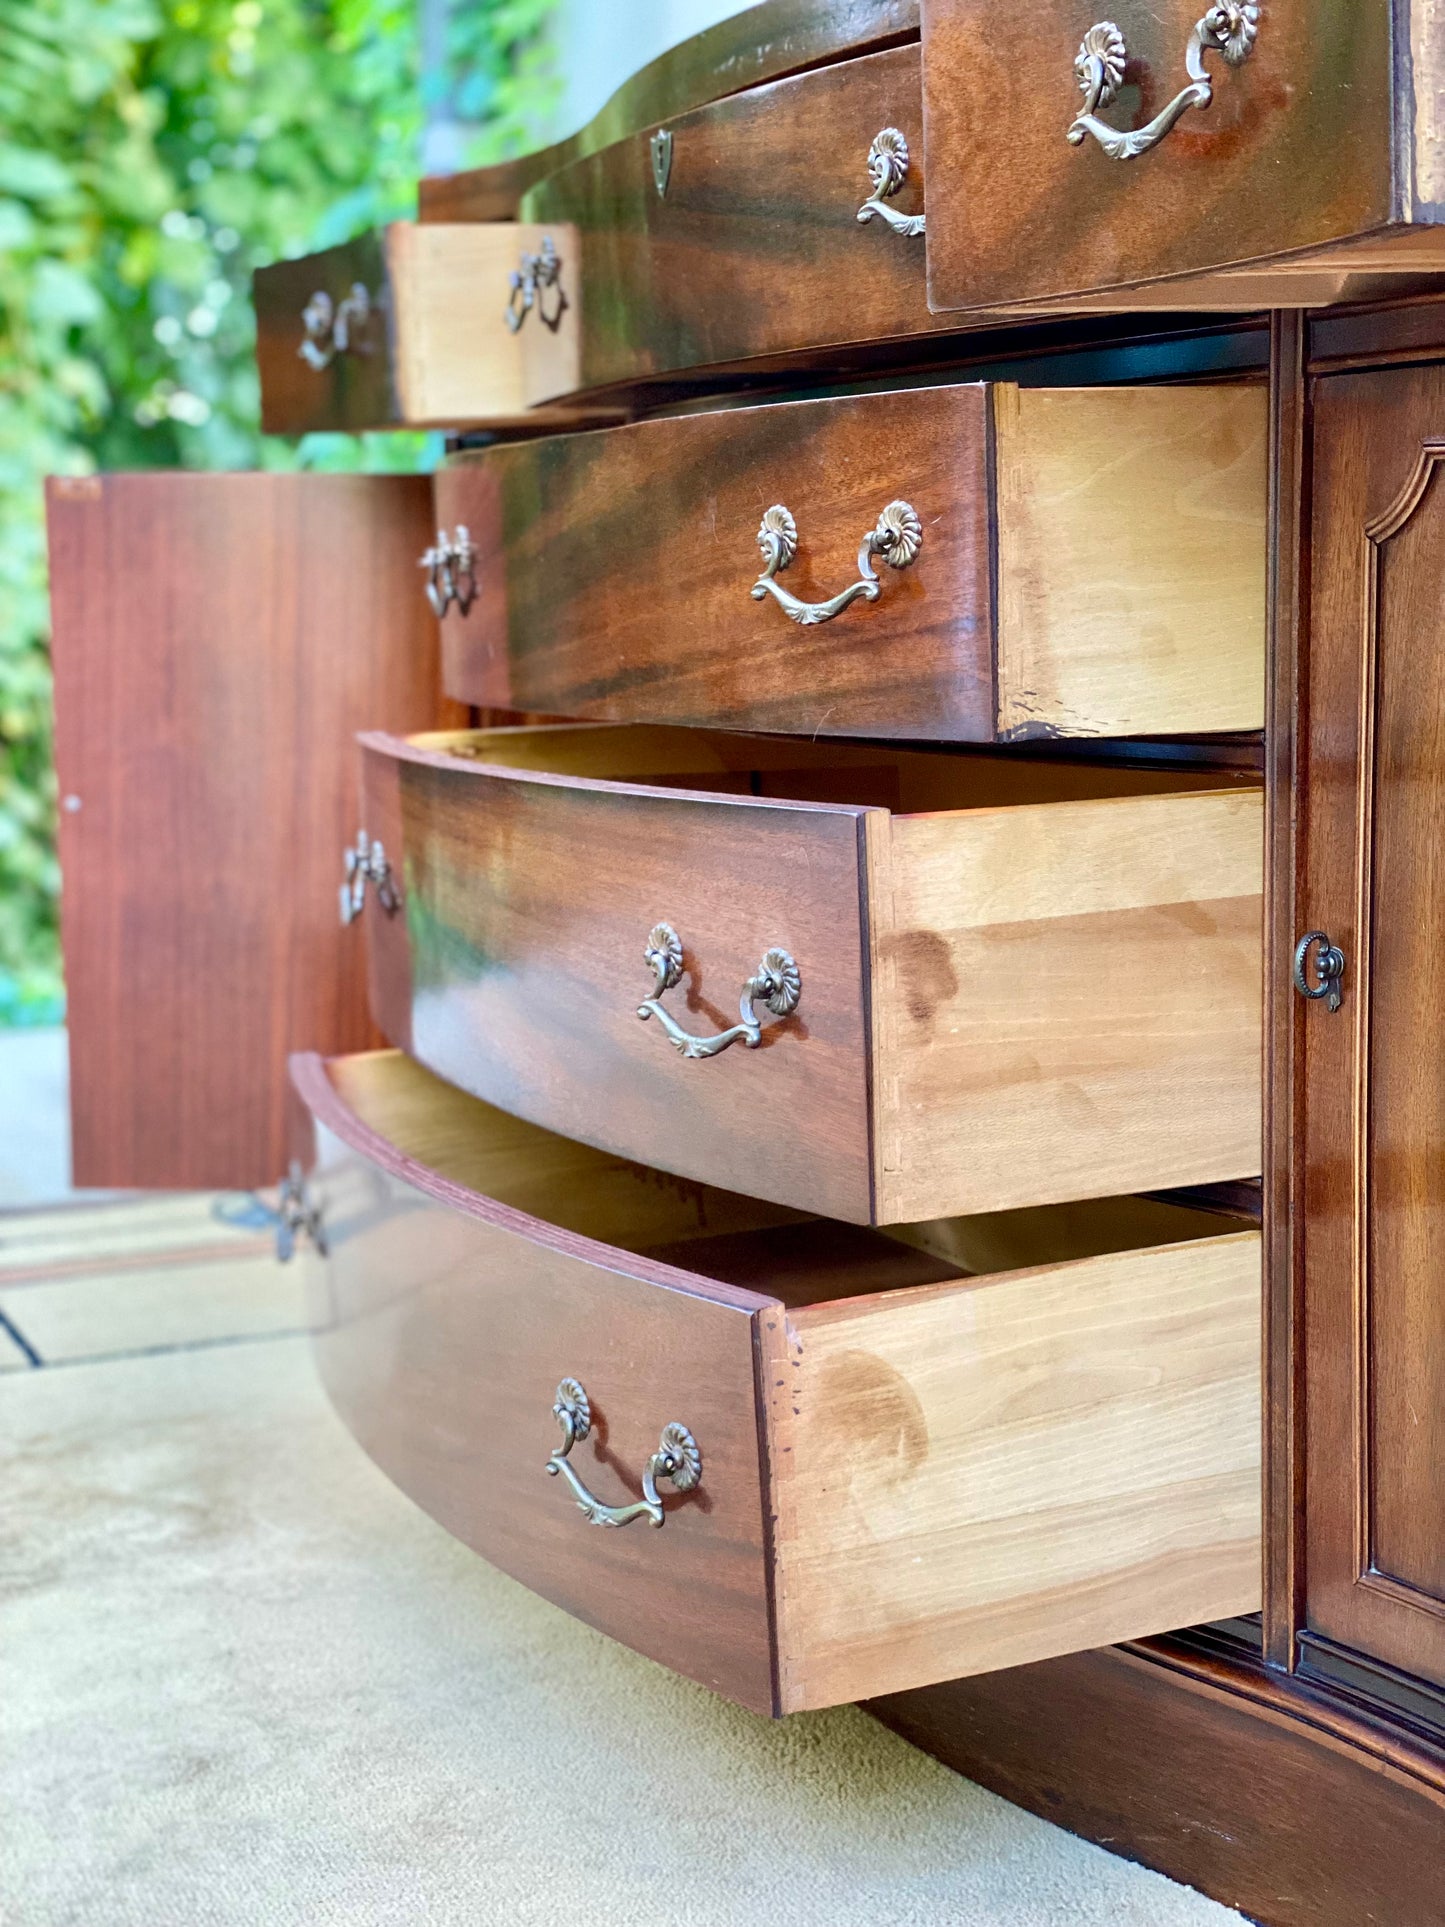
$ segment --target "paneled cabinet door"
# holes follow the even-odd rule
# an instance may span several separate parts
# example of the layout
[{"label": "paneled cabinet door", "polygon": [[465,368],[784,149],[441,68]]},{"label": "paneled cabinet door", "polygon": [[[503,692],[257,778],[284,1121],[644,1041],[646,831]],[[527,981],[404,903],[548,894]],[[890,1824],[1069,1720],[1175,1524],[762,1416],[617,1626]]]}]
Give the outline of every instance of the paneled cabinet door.
[{"label": "paneled cabinet door", "polygon": [[1299,937],[1319,929],[1344,956],[1337,1009],[1318,939],[1300,961],[1302,984],[1315,995],[1298,1002],[1304,1133],[1303,1250],[1306,1342],[1307,1628],[1323,1665],[1337,1645],[1445,1687],[1445,934],[1445,473],[1445,368],[1431,367],[1323,378],[1316,388],[1313,566]]},{"label": "paneled cabinet door", "polygon": [[337,902],[343,852],[357,834],[354,732],[365,726],[429,727],[440,719],[437,629],[416,563],[434,537],[427,477],[153,473],[54,480],[49,495],[64,941],[71,1047],[74,1178],[84,1187],[247,1188],[277,1180],[288,1162],[286,1054],[297,1047],[358,1050],[372,1043],[359,932],[342,930]]}]

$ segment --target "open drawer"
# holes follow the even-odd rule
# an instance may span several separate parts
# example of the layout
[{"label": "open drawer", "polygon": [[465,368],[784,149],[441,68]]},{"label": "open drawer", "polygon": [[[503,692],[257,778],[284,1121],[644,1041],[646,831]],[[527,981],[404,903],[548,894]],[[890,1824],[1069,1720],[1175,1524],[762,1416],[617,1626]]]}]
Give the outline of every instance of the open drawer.
[{"label": "open drawer", "polygon": [[1260,1598],[1260,1253],[1258,1232],[1175,1204],[1133,1198],[910,1227],[893,1235],[816,1221],[621,1162],[468,1099],[395,1052],[344,1059],[293,1058],[293,1081],[315,1126],[311,1189],[328,1263],[314,1272],[316,1344],[324,1380],[343,1419],[385,1472],[443,1526],[527,1585],[630,1646],[762,1713],[824,1706],[1255,1609]]},{"label": "open drawer", "polygon": [[473,591],[449,604],[441,624],[446,687],[458,701],[559,716],[848,736],[977,741],[1249,731],[1264,726],[1267,394],[1260,384],[1062,388],[968,382],[661,416],[614,428],[459,453],[435,475],[436,522],[475,546]]},{"label": "open drawer", "polygon": [[548,427],[573,419],[567,408],[528,410],[528,397],[539,390],[563,396],[576,387],[578,309],[575,237],[567,230],[507,222],[436,224],[398,222],[334,248],[259,269],[254,278],[263,429],[278,434],[433,426]]},{"label": "open drawer", "polygon": [[684,1176],[855,1222],[886,1223],[1250,1176],[1260,1171],[1262,794],[1246,777],[1053,762],[998,754],[806,743],[670,728],[566,726],[360,739],[366,853],[347,904],[365,904],[372,1012],[387,1038],[466,1090],[554,1130]]}]

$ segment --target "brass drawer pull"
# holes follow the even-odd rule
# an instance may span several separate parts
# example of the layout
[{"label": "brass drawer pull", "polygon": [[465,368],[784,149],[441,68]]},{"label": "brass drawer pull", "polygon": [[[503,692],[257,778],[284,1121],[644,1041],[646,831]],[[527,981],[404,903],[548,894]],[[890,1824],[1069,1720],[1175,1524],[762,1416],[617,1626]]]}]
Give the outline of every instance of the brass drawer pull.
[{"label": "brass drawer pull", "polygon": [[778,947],[765,952],[756,974],[742,986],[739,1024],[709,1037],[698,1037],[681,1028],[659,1001],[663,993],[681,980],[683,961],[682,943],[673,926],[661,921],[650,932],[644,954],[656,977],[656,992],[638,1007],[637,1016],[644,1021],[656,1015],[668,1038],[686,1059],[711,1058],[739,1041],[751,1049],[760,1046],[762,1029],[753,1006],[760,1001],[777,1017],[787,1016],[799,1006],[801,988],[800,971],[791,955]]},{"label": "brass drawer pull", "polygon": [[369,344],[362,338],[372,318],[373,306],[369,290],[358,281],[338,305],[324,289],[312,294],[302,314],[304,337],[297,353],[313,370],[322,371],[339,355],[369,352]]},{"label": "brass drawer pull", "polygon": [[466,616],[477,594],[475,567],[476,552],[466,525],[458,525],[454,538],[449,538],[445,530],[438,531],[436,544],[422,554],[418,565],[429,572],[426,587],[427,598],[438,619],[443,618],[451,603],[455,602],[461,615]]},{"label": "brass drawer pull", "polygon": [[1251,56],[1257,35],[1260,8],[1250,0],[1216,0],[1196,24],[1187,43],[1185,59],[1188,83],[1146,126],[1132,131],[1116,129],[1097,117],[1097,110],[1113,101],[1122,85],[1127,58],[1125,43],[1118,26],[1109,20],[1096,23],[1086,33],[1075,60],[1075,71],[1085,104],[1066,132],[1068,143],[1078,146],[1091,134],[1111,159],[1130,160],[1158,145],[1190,107],[1208,108],[1212,100],[1212,81],[1202,62],[1206,50],[1218,51],[1229,66],[1239,67]]},{"label": "brass drawer pull", "polygon": [[[522,252],[519,267],[509,276],[510,294],[504,316],[509,331],[516,333],[534,307],[542,324],[555,333],[569,303],[560,283],[562,262],[551,236],[544,236],[538,254]],[[555,293],[550,313],[547,298],[549,292]]]},{"label": "brass drawer pull", "polygon": [[864,537],[858,553],[859,579],[823,603],[805,603],[776,582],[775,576],[792,562],[797,552],[797,528],[791,512],[781,504],[766,509],[756,538],[764,559],[764,569],[749,591],[755,601],[771,594],[790,619],[806,627],[832,619],[857,598],[875,602],[882,591],[871,559],[878,554],[896,570],[911,565],[922,544],[922,526],[916,511],[906,501],[896,500],[886,505],[874,527]]},{"label": "brass drawer pull", "polygon": [[346,850],[344,860],[344,880],[340,888],[340,915],[343,926],[349,926],[362,913],[368,884],[375,889],[378,901],[387,915],[394,915],[401,905],[389,863],[380,840],[369,839],[364,828],[358,833],[355,845]]},{"label": "brass drawer pull", "polygon": [[[1293,982],[1298,994],[1309,1000],[1326,999],[1329,1012],[1338,1011],[1342,1003],[1342,981],[1346,965],[1344,953],[1336,946],[1325,932],[1316,930],[1308,933],[1301,938],[1295,950],[1293,964]],[[1311,948],[1318,944],[1320,948],[1314,964],[1317,979],[1313,985],[1307,979],[1306,968]]]},{"label": "brass drawer pull", "polygon": [[688,1429],[676,1421],[663,1426],[658,1450],[650,1457],[642,1475],[643,1500],[620,1506],[606,1505],[589,1492],[567,1458],[574,1444],[587,1438],[591,1428],[590,1401],[581,1383],[568,1376],[559,1383],[553,1410],[561,1425],[564,1439],[545,1464],[548,1475],[561,1474],[570,1486],[580,1508],[591,1524],[621,1527],[644,1515],[656,1528],[665,1525],[665,1512],[656,1485],[660,1478],[668,1479],[679,1492],[690,1491],[700,1483],[702,1465],[700,1450]]},{"label": "brass drawer pull", "polygon": [[308,1239],[321,1257],[329,1256],[321,1208],[311,1192],[299,1161],[293,1160],[278,1188],[275,1237],[276,1255],[279,1262],[286,1263],[293,1259],[301,1239]]},{"label": "brass drawer pull", "polygon": [[897,233],[908,238],[925,234],[925,214],[905,215],[886,204],[906,182],[911,157],[906,138],[899,129],[888,127],[879,131],[869,146],[866,165],[874,192],[858,210],[856,219],[861,224],[867,224],[876,213]]}]

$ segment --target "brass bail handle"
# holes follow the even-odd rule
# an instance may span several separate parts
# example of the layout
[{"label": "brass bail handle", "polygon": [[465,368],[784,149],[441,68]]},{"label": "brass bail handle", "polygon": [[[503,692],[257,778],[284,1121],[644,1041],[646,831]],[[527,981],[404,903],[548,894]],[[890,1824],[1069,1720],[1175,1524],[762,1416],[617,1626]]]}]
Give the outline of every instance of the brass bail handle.
[{"label": "brass bail handle", "polygon": [[643,1500],[619,1506],[607,1505],[590,1492],[569,1461],[572,1446],[587,1437],[591,1429],[591,1408],[587,1393],[577,1378],[565,1377],[559,1383],[553,1409],[562,1430],[562,1443],[547,1460],[545,1469],[550,1476],[561,1475],[571,1488],[579,1508],[591,1524],[620,1527],[644,1516],[658,1529],[665,1524],[664,1506],[657,1488],[659,1479],[667,1479],[680,1494],[694,1489],[701,1481],[702,1455],[689,1429],[679,1422],[669,1422],[662,1430],[658,1449],[648,1460],[642,1475]]},{"label": "brass bail handle", "polygon": [[313,293],[302,312],[303,337],[297,355],[318,372],[327,368],[338,355],[369,352],[365,335],[372,316],[372,297],[364,284],[357,281],[338,304],[324,289]]},{"label": "brass bail handle", "polygon": [[925,234],[925,217],[923,213],[906,215],[888,204],[906,182],[910,165],[910,153],[905,135],[898,128],[886,127],[874,136],[867,153],[866,165],[873,192],[858,209],[856,218],[859,224],[868,224],[876,215],[896,233],[904,237],[915,237]]},{"label": "brass bail handle", "polygon": [[535,307],[540,323],[555,333],[569,304],[561,284],[562,260],[551,237],[544,236],[537,254],[522,251],[518,268],[509,275],[509,296],[504,318],[510,331],[516,334]]},{"label": "brass bail handle", "polygon": [[343,926],[349,926],[362,914],[368,886],[372,887],[383,910],[389,916],[395,915],[400,906],[400,897],[382,842],[369,837],[364,828],[359,830],[355,844],[344,852],[344,879],[340,887],[340,919]]},{"label": "brass bail handle", "polygon": [[1115,99],[1123,83],[1128,56],[1122,32],[1113,21],[1099,21],[1086,32],[1075,59],[1075,73],[1085,104],[1067,129],[1066,140],[1077,147],[1090,135],[1110,159],[1130,161],[1157,146],[1191,107],[1208,108],[1212,102],[1213,82],[1203,63],[1206,51],[1218,52],[1229,67],[1241,67],[1252,55],[1258,31],[1259,7],[1253,0],[1216,0],[1196,23],[1187,42],[1185,54],[1187,84],[1147,125],[1134,130],[1119,130],[1099,118],[1097,112]]},{"label": "brass bail handle", "polygon": [[660,1002],[663,993],[677,984],[683,973],[683,944],[674,927],[662,921],[651,929],[645,950],[646,960],[654,972],[656,991],[637,1008],[637,1016],[644,1021],[656,1017],[669,1040],[687,1060],[714,1057],[738,1042],[755,1049],[761,1044],[762,1030],[754,1005],[761,1003],[777,1017],[787,1016],[799,1006],[802,980],[796,963],[788,952],[777,947],[767,949],[755,974],[744,983],[740,999],[740,1022],[728,1029],[710,1036],[698,1036],[683,1029]]},{"label": "brass bail handle", "polygon": [[[1299,941],[1294,952],[1292,976],[1295,990],[1308,1001],[1326,1000],[1327,1010],[1334,1012],[1340,1009],[1343,995],[1342,982],[1346,966],[1346,956],[1324,931],[1316,930],[1307,933]],[[1311,952],[1317,945],[1319,950],[1313,961],[1316,980],[1311,984],[1307,972]]]},{"label": "brass bail handle", "polygon": [[775,579],[796,558],[798,539],[796,522],[788,507],[778,503],[766,509],[756,537],[765,567],[748,592],[755,601],[771,595],[789,618],[803,627],[829,621],[856,600],[877,601],[882,587],[871,560],[878,555],[894,570],[909,567],[922,547],[923,533],[919,516],[910,503],[898,498],[885,506],[873,528],[864,535],[857,557],[858,579],[825,602],[810,603],[800,600]]},{"label": "brass bail handle", "polygon": [[424,591],[434,614],[441,620],[453,602],[464,617],[475,600],[478,586],[476,572],[476,550],[466,525],[458,525],[453,538],[443,529],[438,531],[436,543],[419,557],[419,566],[428,572]]}]

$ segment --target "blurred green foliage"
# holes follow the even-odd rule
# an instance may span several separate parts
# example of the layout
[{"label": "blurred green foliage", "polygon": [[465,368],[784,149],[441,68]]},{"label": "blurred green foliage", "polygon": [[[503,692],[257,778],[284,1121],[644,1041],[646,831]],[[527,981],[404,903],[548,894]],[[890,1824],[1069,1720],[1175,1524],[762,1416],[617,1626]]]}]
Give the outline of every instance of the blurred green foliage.
[{"label": "blurred green foliage", "polygon": [[0,0],[0,1022],[54,1021],[61,1009],[42,486],[45,475],[124,467],[425,468],[439,451],[425,436],[310,437],[298,445],[259,436],[250,275],[256,265],[338,241],[371,224],[413,211],[425,92],[468,126],[467,165],[522,151],[540,136],[553,97],[547,28],[553,0],[464,0],[451,10],[445,67],[421,80],[415,0]]}]

